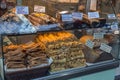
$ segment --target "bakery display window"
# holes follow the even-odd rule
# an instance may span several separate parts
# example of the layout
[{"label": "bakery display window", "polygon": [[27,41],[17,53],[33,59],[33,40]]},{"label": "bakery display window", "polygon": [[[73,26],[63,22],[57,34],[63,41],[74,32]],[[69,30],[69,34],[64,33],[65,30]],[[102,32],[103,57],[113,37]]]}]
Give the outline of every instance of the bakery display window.
[{"label": "bakery display window", "polygon": [[[119,66],[119,50],[120,45],[119,24],[114,7],[115,1],[95,0],[49,0],[51,1],[44,0],[40,0],[40,2],[37,0],[23,0],[20,5],[29,7],[29,14],[25,15],[16,13],[16,8],[11,9],[1,16],[0,20],[1,48],[1,58],[0,60],[1,64],[0,68],[1,74],[3,80],[69,80],[73,78],[79,77],[90,74],[97,73],[108,70],[112,71]],[[38,10],[38,8],[42,8],[42,10]],[[36,8],[37,5],[37,10]],[[113,74],[112,77],[113,79]]]}]

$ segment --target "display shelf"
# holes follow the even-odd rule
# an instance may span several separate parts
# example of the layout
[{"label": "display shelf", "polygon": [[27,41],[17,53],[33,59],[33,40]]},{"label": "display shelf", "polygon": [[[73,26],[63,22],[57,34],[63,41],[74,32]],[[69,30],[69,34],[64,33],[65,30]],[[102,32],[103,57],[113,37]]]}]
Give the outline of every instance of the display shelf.
[{"label": "display shelf", "polygon": [[[33,35],[31,34],[35,35],[33,34],[39,34],[45,32],[54,32],[67,31],[76,31],[76,30],[81,32],[82,31],[91,31],[96,32],[96,31],[105,33],[106,34],[112,34],[113,33],[114,35],[114,31],[109,28],[86,28],[82,29],[64,29],[58,30],[54,30],[50,29],[52,30],[47,30],[39,31],[32,33],[5,33],[0,35],[5,36],[16,36],[29,35]],[[120,32],[120,29],[117,30]],[[118,34],[119,36],[119,33]]]},{"label": "display shelf", "polygon": [[[62,78],[63,80],[72,78],[73,76],[70,75],[74,75],[74,77],[86,75],[92,73],[90,74],[95,73],[102,71],[112,69],[118,67],[119,63],[119,62],[118,58],[115,58],[115,60],[111,60],[95,63],[91,64],[93,65],[88,65],[84,67],[77,68],[73,68],[62,71],[59,72],[59,71],[52,74],[46,75],[45,77],[41,76],[39,76],[44,78],[38,78],[38,80],[58,80]],[[5,36],[11,37],[12,36],[16,36],[16,37],[28,35],[38,35],[42,33],[53,32],[70,31],[68,32],[72,31],[76,31],[74,30],[80,31],[81,33],[82,29],[74,29],[76,30],[73,29],[70,30],[65,30],[53,31],[55,30],[51,31],[53,30],[49,31],[42,31],[34,33],[28,34],[2,34],[2,38]],[[112,34],[110,32],[108,33],[109,30],[102,31],[104,30],[102,29],[96,28],[94,29],[89,29],[91,30],[93,31],[91,32],[98,31],[96,29],[100,30],[101,31],[106,32],[106,34]],[[117,57],[117,53],[115,53],[116,55]],[[86,29],[86,30],[90,30],[88,29]],[[14,74],[13,76],[15,77]],[[22,75],[17,75],[20,76]],[[27,75],[26,73],[25,75]],[[37,80],[36,78],[35,80]],[[78,76],[75,76],[76,75]]]}]

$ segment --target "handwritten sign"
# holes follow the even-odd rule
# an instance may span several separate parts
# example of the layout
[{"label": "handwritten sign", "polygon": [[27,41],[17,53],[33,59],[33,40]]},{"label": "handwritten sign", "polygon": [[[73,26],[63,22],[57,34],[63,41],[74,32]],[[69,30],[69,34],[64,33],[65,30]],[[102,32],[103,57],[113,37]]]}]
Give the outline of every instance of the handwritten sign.
[{"label": "handwritten sign", "polygon": [[98,18],[100,18],[100,16],[98,12],[88,12],[88,15],[89,19]]},{"label": "handwritten sign", "polygon": [[46,10],[45,6],[43,6],[35,5],[34,7],[34,11],[37,12],[41,12],[45,13],[46,11]]},{"label": "handwritten sign", "polygon": [[103,39],[104,37],[104,33],[94,33],[94,39]]},{"label": "handwritten sign", "polygon": [[77,19],[82,20],[83,18],[83,13],[78,12],[74,12],[72,13],[73,19]]},{"label": "handwritten sign", "polygon": [[90,40],[88,40],[85,45],[90,48],[93,49],[94,45],[94,43]]},{"label": "handwritten sign", "polygon": [[73,21],[72,14],[62,14],[62,19],[63,23],[65,21]]},{"label": "handwritten sign", "polygon": [[110,53],[112,49],[112,47],[104,43],[101,43],[100,49],[108,53]]},{"label": "handwritten sign", "polygon": [[16,13],[19,14],[29,14],[29,11],[28,6],[17,6],[16,9]]}]

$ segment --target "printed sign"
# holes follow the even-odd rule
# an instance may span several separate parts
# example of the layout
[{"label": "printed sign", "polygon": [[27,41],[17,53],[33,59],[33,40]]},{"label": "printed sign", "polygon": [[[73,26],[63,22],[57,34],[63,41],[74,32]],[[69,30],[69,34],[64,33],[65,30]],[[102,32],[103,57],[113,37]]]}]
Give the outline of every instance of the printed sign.
[{"label": "printed sign", "polygon": [[98,18],[100,18],[100,16],[98,12],[88,12],[88,15],[89,19]]},{"label": "printed sign", "polygon": [[100,49],[108,53],[110,53],[112,49],[112,47],[104,43],[101,43]]},{"label": "printed sign", "polygon": [[41,12],[45,13],[45,6],[43,6],[35,5],[34,7],[34,11],[37,12]]},{"label": "printed sign", "polygon": [[73,21],[72,14],[62,14],[62,19],[63,23],[65,21]]},{"label": "printed sign", "polygon": [[104,37],[104,33],[94,33],[94,39],[103,39]]},{"label": "printed sign", "polygon": [[19,14],[29,14],[29,11],[28,6],[17,6],[16,9],[16,13]]},{"label": "printed sign", "polygon": [[116,19],[116,18],[115,14],[108,14],[107,17],[108,15],[108,19]]},{"label": "printed sign", "polygon": [[77,19],[82,20],[83,18],[83,13],[78,12],[74,12],[72,13],[73,19]]},{"label": "printed sign", "polygon": [[88,40],[85,45],[92,49],[93,49],[94,45],[94,43],[90,40]]}]

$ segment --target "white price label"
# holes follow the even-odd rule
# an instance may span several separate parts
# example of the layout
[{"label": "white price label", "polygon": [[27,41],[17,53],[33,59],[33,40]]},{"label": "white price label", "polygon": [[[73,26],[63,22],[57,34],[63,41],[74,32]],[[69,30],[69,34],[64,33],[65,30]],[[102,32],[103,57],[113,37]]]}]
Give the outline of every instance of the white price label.
[{"label": "white price label", "polygon": [[94,33],[94,39],[103,39],[104,37],[104,33]]},{"label": "white price label", "polygon": [[114,24],[116,25],[111,25],[111,30],[116,31],[114,30],[118,30],[118,25]]},{"label": "white price label", "polygon": [[112,49],[112,47],[104,43],[101,43],[100,49],[108,53],[110,53]]},{"label": "white price label", "polygon": [[108,19],[116,19],[116,18],[115,14],[108,14],[107,17],[108,15]]},{"label": "white price label", "polygon": [[83,18],[83,13],[78,12],[74,12],[72,13],[73,19],[77,19],[82,20]]},{"label": "white price label", "polygon": [[41,12],[45,13],[46,8],[44,7],[46,6],[42,6],[36,5],[34,7],[34,11],[37,12]]},{"label": "white price label", "polygon": [[119,30],[117,30],[113,32],[115,33],[113,34],[119,34],[120,33]]},{"label": "white price label", "polygon": [[89,19],[98,18],[100,18],[100,16],[98,12],[88,12],[88,15]]},{"label": "white price label", "polygon": [[73,21],[72,14],[62,14],[62,21]]},{"label": "white price label", "polygon": [[29,11],[28,6],[16,6],[16,13],[19,14],[29,14]]},{"label": "white price label", "polygon": [[90,48],[93,49],[94,45],[94,43],[90,40],[88,40],[85,45]]}]

